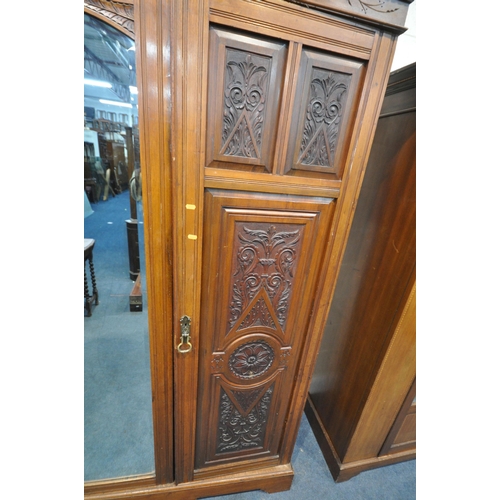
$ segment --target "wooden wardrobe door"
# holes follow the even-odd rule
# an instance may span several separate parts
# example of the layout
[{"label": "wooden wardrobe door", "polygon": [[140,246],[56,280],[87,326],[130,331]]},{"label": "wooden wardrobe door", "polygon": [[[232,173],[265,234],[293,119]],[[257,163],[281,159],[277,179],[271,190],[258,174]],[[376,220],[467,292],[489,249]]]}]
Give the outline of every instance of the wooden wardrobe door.
[{"label": "wooden wardrobe door", "polygon": [[277,128],[278,108],[283,77],[283,70],[287,45],[281,41],[276,41],[211,26],[210,31],[210,58],[207,136],[207,166],[212,166],[237,168],[241,166],[252,167],[252,171],[271,171],[271,160],[274,150]]},{"label": "wooden wardrobe door", "polygon": [[175,354],[174,363],[175,479],[180,484],[251,471],[291,478],[290,460],[311,373],[364,168],[395,37],[345,19],[318,12],[283,1],[201,0],[192,3],[172,1],[172,43],[172,156],[174,304]]},{"label": "wooden wardrobe door", "polygon": [[330,199],[275,195],[260,195],[208,189],[205,196],[205,222],[200,343],[200,365],[196,469],[251,459],[276,456],[282,436],[284,417],[289,408],[295,373],[308,324],[326,233],[334,210],[334,201]]}]

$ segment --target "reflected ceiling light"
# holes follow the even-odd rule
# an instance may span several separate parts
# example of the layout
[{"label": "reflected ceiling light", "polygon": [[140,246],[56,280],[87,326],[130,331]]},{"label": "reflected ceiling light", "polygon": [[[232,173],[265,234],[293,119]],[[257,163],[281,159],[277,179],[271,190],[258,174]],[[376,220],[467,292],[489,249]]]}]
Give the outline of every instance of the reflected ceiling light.
[{"label": "reflected ceiling light", "polygon": [[107,88],[112,88],[112,85],[108,82],[101,81],[89,79],[84,78],[84,84],[100,87]]},{"label": "reflected ceiling light", "polygon": [[133,94],[138,94],[138,90],[136,86],[129,86],[130,93]]},{"label": "reflected ceiling light", "polygon": [[104,99],[99,99],[99,102],[103,104],[113,105],[123,107],[132,108],[132,104],[115,101],[108,100]]}]

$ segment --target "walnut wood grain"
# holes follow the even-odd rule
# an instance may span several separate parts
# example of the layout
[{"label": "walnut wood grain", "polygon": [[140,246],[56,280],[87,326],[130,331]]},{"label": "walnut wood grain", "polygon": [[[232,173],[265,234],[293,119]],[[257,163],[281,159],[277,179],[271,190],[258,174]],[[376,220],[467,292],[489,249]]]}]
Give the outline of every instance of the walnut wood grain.
[{"label": "walnut wood grain", "polygon": [[257,37],[211,27],[210,34],[209,86],[207,135],[207,163],[209,167],[214,159],[221,166],[231,167],[231,163],[242,165],[262,166],[264,171],[270,172],[277,128],[277,110],[280,99],[283,77],[284,57],[286,53],[286,45],[279,41],[270,41]]},{"label": "walnut wood grain", "polygon": [[[289,488],[293,474],[290,462],[309,386],[359,194],[394,51],[396,36],[392,26],[361,17],[350,17],[332,10],[322,11],[280,0],[135,0],[135,14],[140,104],[141,162],[144,172],[144,199],[150,323],[156,474],[156,487],[144,484],[114,493],[112,482],[100,493],[97,485],[86,498],[192,498],[256,489],[275,491]],[[298,76],[303,55],[319,53],[359,68],[359,84],[352,96],[348,127],[339,136],[334,149],[342,151],[337,180],[320,169],[288,169],[286,165],[294,125],[293,104],[303,95]],[[179,354],[180,318],[187,314],[191,319],[191,351]],[[234,424],[250,416],[260,422],[247,442],[235,437]],[[246,97],[246,113],[230,108],[239,100],[224,101],[233,87]],[[259,258],[251,271],[247,266],[252,250]],[[251,98],[243,84],[259,90]],[[245,143],[234,141],[242,131],[247,135]],[[224,122],[224,113],[232,112],[235,120]],[[263,73],[272,75],[265,83]]]},{"label": "walnut wood grain", "polygon": [[290,490],[294,473],[292,467],[288,464],[263,467],[258,470],[247,469],[234,474],[221,474],[216,478],[210,478],[195,480],[187,483],[175,484],[145,485],[144,480],[138,479],[134,481],[138,484],[124,491],[120,480],[115,482],[117,488],[113,489],[111,483],[102,491],[94,491],[84,496],[87,500],[163,500],[167,498],[171,500],[196,500],[200,498],[231,494],[259,489],[269,493]]},{"label": "walnut wood grain", "polygon": [[346,20],[330,13],[314,12],[307,8],[280,0],[270,0],[250,2],[243,0],[211,0],[210,5],[210,21],[276,38],[284,39],[325,50],[365,60],[369,59],[373,48],[376,30],[363,26],[359,23]]},{"label": "walnut wood grain", "polygon": [[344,138],[351,133],[356,108],[354,106],[359,98],[359,87],[364,75],[364,66],[359,62],[307,50],[301,52],[301,62],[296,74],[298,88],[293,100],[292,128],[289,137],[287,161],[283,172],[303,176],[308,172],[319,172],[323,178],[341,179],[346,155]]},{"label": "walnut wood grain", "polygon": [[379,456],[397,453],[401,451],[412,450],[416,450],[416,378],[415,378],[396,418],[384,444],[379,452]]},{"label": "walnut wood grain", "polygon": [[202,291],[202,315],[204,322],[200,348],[199,404],[197,421],[205,424],[198,426],[196,467],[199,475],[208,474],[200,470],[219,464],[234,464],[251,457],[278,456],[285,413],[288,409],[287,401],[295,389],[294,375],[301,352],[314,290],[321,270],[321,250],[335,205],[334,200],[281,195],[243,194],[238,192],[207,190],[205,200],[205,218],[212,223],[205,226],[205,246]]},{"label": "walnut wood grain", "polygon": [[199,334],[203,322],[199,311],[203,236],[203,170],[205,158],[205,145],[201,131],[205,129],[208,55],[208,3],[203,0],[188,3],[179,1],[164,2],[171,6],[172,32],[168,48],[172,54],[172,93],[165,104],[172,107],[172,124],[173,132],[171,146],[173,180],[171,185],[164,187],[172,189],[173,217],[169,223],[173,230],[174,241],[172,262],[175,294],[173,298],[174,308],[172,348],[176,349],[180,338],[180,318],[185,315],[191,318],[191,332],[192,351],[185,354],[176,351],[174,355],[174,419],[176,423],[175,434],[175,479],[179,484],[193,480],[193,470],[196,426],[194,420],[196,413],[197,393]]},{"label": "walnut wood grain", "polygon": [[[172,191],[162,188],[172,183],[171,165],[167,145],[171,141],[170,111],[161,97],[163,92],[169,94],[172,81],[164,76],[169,74],[169,60],[159,57],[169,36],[168,13],[163,25],[158,23],[156,16],[163,13],[166,6],[159,5],[157,10],[151,10],[151,5],[143,1],[135,3],[136,27],[137,83],[138,87],[139,109],[140,157],[142,166],[146,276],[148,300],[148,316],[152,393],[153,422],[156,483],[168,483],[174,480],[173,469],[174,443],[172,415],[174,411],[172,370],[173,358],[171,331],[173,327],[173,305],[171,300],[173,288],[173,270],[171,265],[173,230],[166,222],[172,220]],[[157,227],[165,228],[158,232]]]},{"label": "walnut wood grain", "polygon": [[356,17],[360,16],[369,21],[375,21],[379,24],[384,24],[388,29],[392,29],[398,33],[404,31],[404,23],[406,19],[408,5],[415,0],[288,0],[294,3],[298,3],[320,9],[327,12],[331,11],[343,14],[350,17]]},{"label": "walnut wood grain", "polygon": [[[310,390],[310,405],[313,409],[312,421],[318,435],[324,432],[324,452],[335,479],[344,480],[351,474],[382,464],[384,460],[379,453],[396,418],[415,375],[416,194],[415,79],[415,65],[391,76],[388,94],[384,102],[356,213],[352,225]],[[397,458],[404,460],[415,456],[414,450],[408,449]],[[406,85],[413,75],[413,85]],[[390,459],[392,464],[396,459],[395,453]]]}]

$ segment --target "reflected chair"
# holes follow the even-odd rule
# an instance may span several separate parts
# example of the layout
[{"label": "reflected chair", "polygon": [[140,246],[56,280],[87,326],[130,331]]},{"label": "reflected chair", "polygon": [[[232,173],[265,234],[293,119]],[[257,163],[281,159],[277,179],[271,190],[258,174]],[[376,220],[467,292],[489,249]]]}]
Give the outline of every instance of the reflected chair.
[{"label": "reflected chair", "polygon": [[[84,288],[85,308],[88,317],[92,316],[92,304],[98,305],[98,293],[93,262],[93,251],[95,243],[95,239],[88,239],[84,238]],[[90,295],[87,277],[87,261],[88,263],[91,277],[92,291],[92,295]]]}]

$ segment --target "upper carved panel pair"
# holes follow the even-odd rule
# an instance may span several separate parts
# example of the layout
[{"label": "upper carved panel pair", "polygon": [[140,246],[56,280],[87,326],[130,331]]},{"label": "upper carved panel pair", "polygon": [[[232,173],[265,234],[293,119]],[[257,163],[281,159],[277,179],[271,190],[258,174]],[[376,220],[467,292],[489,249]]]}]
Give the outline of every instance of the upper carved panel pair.
[{"label": "upper carved panel pair", "polygon": [[[317,172],[337,178],[341,178],[345,149],[345,138],[352,125],[356,100],[363,69],[363,63],[305,48],[298,54],[299,63],[293,68],[287,68],[287,56],[290,46],[285,42],[264,39],[211,27],[211,58],[209,68],[209,101],[207,135],[207,165],[250,170],[279,174],[303,175],[307,172]],[[296,90],[287,103],[283,100],[285,79]],[[282,127],[287,128],[282,141],[277,141],[278,131]],[[277,157],[283,157],[283,164],[279,164]]]}]

